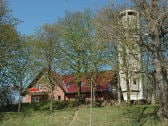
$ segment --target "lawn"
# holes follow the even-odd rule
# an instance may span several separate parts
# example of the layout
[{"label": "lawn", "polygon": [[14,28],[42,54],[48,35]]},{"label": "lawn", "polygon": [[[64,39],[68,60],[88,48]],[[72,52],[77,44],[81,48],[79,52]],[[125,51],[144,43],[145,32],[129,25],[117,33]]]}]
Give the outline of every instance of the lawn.
[{"label": "lawn", "polygon": [[18,112],[12,113],[14,112],[0,114],[0,115],[2,119],[0,122],[0,126],[68,126],[73,117],[75,111],[73,110],[75,109],[70,109],[72,110],[53,111],[52,113],[48,111],[37,111],[26,113],[16,113]]},{"label": "lawn", "polygon": [[[166,122],[161,121],[158,116],[154,114],[156,109],[159,107],[143,106],[119,106],[113,107],[107,106],[109,107],[97,108],[93,108],[92,115],[93,120],[92,121],[92,126],[167,126]],[[89,126],[89,109],[87,108],[83,108],[79,110],[78,115],[76,119],[73,124],[73,126]]]},{"label": "lawn", "polygon": [[[90,113],[89,108],[85,107],[81,107],[83,108],[76,109],[74,108],[62,110],[56,110],[51,113],[52,112],[46,111],[37,111],[22,113],[13,113],[15,112],[8,113],[10,112],[0,114],[1,121],[0,122],[0,126],[89,126]],[[160,120],[158,116],[154,114],[157,109],[158,109],[158,106],[116,106],[110,107],[112,106],[105,106],[107,107],[103,107],[93,108],[92,115],[92,126],[167,126],[167,123]]]}]

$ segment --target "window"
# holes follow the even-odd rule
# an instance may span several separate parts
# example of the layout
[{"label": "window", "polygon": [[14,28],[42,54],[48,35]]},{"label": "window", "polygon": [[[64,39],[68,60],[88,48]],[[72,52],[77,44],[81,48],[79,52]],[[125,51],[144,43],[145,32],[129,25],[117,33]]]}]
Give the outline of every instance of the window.
[{"label": "window", "polygon": [[40,100],[39,96],[38,98],[37,96],[35,99],[35,102],[39,102]]},{"label": "window", "polygon": [[112,87],[111,83],[108,87],[108,91],[111,92],[112,92]]},{"label": "window", "polygon": [[43,84],[39,83],[35,85],[37,86],[35,87],[39,88],[43,88],[45,86]]},{"label": "window", "polygon": [[58,96],[58,100],[61,100],[61,96]]},{"label": "window", "polygon": [[40,102],[40,97],[33,97],[32,102]]},{"label": "window", "polygon": [[128,12],[128,15],[132,15],[136,16],[136,12]]},{"label": "window", "polygon": [[133,80],[133,84],[136,85],[137,83],[137,78],[134,78]]},{"label": "window", "polygon": [[72,84],[72,82],[68,82],[67,84],[67,88],[70,88]]},{"label": "window", "polygon": [[123,12],[118,16],[121,18],[125,16],[127,15],[125,14],[127,13]]},{"label": "window", "polygon": [[85,83],[83,82],[81,82],[81,87],[84,87]]}]

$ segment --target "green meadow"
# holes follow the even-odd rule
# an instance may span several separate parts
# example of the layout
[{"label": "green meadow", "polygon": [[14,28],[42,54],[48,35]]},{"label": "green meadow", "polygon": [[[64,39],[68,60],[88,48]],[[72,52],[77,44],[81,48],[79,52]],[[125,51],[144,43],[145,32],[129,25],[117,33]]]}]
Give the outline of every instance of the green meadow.
[{"label": "green meadow", "polygon": [[[90,126],[90,111],[89,106],[82,106],[84,107],[72,108],[68,108],[60,110],[49,111],[49,110],[42,111],[42,110],[35,111],[15,112],[1,112],[0,115],[0,126]],[[158,110],[159,106],[154,106],[142,105],[140,106],[113,106],[97,107],[93,108],[91,113],[92,117],[92,126],[167,126],[168,122],[162,120],[157,116],[156,111]]]}]

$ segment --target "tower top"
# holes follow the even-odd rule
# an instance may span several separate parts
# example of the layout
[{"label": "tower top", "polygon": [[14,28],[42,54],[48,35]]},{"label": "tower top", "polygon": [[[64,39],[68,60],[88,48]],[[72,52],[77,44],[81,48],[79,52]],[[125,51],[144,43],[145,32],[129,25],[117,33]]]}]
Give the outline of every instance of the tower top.
[{"label": "tower top", "polygon": [[119,15],[124,28],[125,29],[129,30],[133,30],[135,33],[138,28],[139,30],[139,14],[136,10],[132,9],[127,9],[122,11],[121,11]]},{"label": "tower top", "polygon": [[134,16],[138,16],[139,14],[136,10],[132,9],[127,9],[120,12],[120,14],[121,18],[123,16],[130,15]]}]

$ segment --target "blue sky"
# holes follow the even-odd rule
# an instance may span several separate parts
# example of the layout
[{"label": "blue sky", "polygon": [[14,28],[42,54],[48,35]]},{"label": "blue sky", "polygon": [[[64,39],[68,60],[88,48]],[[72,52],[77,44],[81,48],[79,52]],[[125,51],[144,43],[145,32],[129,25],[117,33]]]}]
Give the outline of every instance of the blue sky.
[{"label": "blue sky", "polygon": [[20,33],[22,34],[31,35],[37,27],[44,25],[46,23],[52,23],[57,21],[57,19],[64,16],[64,12],[67,10],[74,11],[82,10],[87,8],[91,8],[92,10],[96,10],[101,8],[103,6],[107,5],[107,4],[109,0],[8,0],[9,6],[9,8],[13,10],[12,15],[13,13],[13,16],[18,18],[22,21],[24,21],[22,23],[18,25],[18,31],[22,32]]}]

